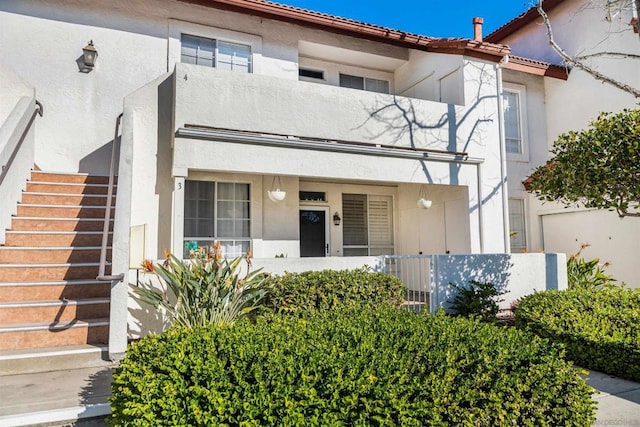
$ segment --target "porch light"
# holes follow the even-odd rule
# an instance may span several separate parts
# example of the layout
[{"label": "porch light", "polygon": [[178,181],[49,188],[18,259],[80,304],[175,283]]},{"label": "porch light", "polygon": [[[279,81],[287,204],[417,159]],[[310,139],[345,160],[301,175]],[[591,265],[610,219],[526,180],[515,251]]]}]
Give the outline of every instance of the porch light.
[{"label": "porch light", "polygon": [[425,209],[429,209],[432,205],[432,201],[429,196],[426,186],[427,185],[421,185],[418,197],[417,204],[418,208]]},{"label": "porch light", "polygon": [[286,196],[286,192],[281,190],[280,191],[281,184],[280,177],[275,175],[272,182],[271,189],[267,193],[270,200],[274,202],[279,202],[284,200]]},{"label": "porch light", "polygon": [[338,212],[335,212],[333,216],[333,222],[335,226],[339,226],[341,222],[341,218]]},{"label": "porch light", "polygon": [[98,53],[91,39],[88,44],[83,48],[83,57],[85,67],[94,68]]}]

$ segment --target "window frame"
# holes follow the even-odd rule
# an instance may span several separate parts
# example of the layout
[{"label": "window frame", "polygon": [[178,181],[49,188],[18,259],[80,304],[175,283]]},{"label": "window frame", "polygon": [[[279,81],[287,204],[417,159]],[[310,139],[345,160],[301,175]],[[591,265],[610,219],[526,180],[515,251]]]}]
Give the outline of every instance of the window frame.
[{"label": "window frame", "polygon": [[[238,242],[247,242],[247,247],[251,249],[252,243],[252,203],[252,183],[248,182],[217,180],[191,179],[185,179],[185,193],[188,182],[208,182],[213,184],[213,219],[213,236],[186,236],[187,225],[186,222],[188,217],[186,213],[188,200],[185,195],[183,218],[183,248],[187,242],[193,241],[213,243],[217,241],[224,242],[230,242],[233,246]],[[247,185],[247,199],[240,201],[248,203],[248,217],[239,219],[248,221],[247,229],[249,235],[240,237],[234,236],[220,236],[218,229],[219,225],[218,222],[220,218],[218,205],[219,201],[228,201],[228,199],[219,199],[219,184]],[[241,255],[237,253],[230,254],[225,252],[225,257],[233,257]],[[189,218],[199,220],[198,216]],[[233,218],[234,221],[239,218]],[[234,199],[234,202],[239,201]]]},{"label": "window frame", "polygon": [[514,197],[509,197],[508,200],[509,228],[509,232],[517,231],[513,229],[513,225],[512,216],[515,216],[512,212],[511,205],[512,202],[517,202],[521,207],[522,211],[521,216],[522,216],[521,227],[522,225],[523,245],[521,246],[513,246],[513,237],[510,237],[510,250],[517,253],[526,251],[528,247],[528,239],[527,224],[528,224],[526,212],[527,213],[526,199],[522,198]]},{"label": "window frame", "polygon": [[[376,256],[381,254],[376,253],[371,255],[372,252],[377,252],[381,249],[388,248],[392,250],[388,253],[384,253],[384,255],[394,255],[396,247],[396,233],[394,217],[395,211],[394,198],[392,195],[378,194],[372,194],[353,192],[345,192],[341,194],[342,201],[343,221],[342,230],[343,248],[342,248],[344,256]],[[366,222],[366,244],[352,244],[354,245],[345,244],[344,234],[345,222],[347,216],[345,212],[344,199],[345,195],[365,196]],[[372,232],[371,219],[371,202],[383,199],[388,202],[389,215],[388,224],[391,234],[391,245],[379,245],[373,244],[371,236]],[[366,249],[367,255],[345,255],[349,249]]]},{"label": "window frame", "polygon": [[[389,80],[351,74],[340,72],[338,76],[338,86],[343,88],[347,88],[351,89],[360,90],[371,93],[387,94],[387,95],[391,93],[391,83]],[[362,79],[363,87],[362,89],[349,87],[347,86],[342,86],[341,81],[342,76],[353,78],[357,78]],[[386,83],[387,87],[387,91],[385,92],[375,91],[367,89],[367,80]]]},{"label": "window frame", "polygon": [[168,73],[173,70],[177,63],[181,63],[181,38],[182,34],[211,39],[218,41],[245,45],[250,47],[251,55],[251,73],[256,74],[261,74],[262,70],[262,37],[257,35],[197,24],[169,18],[168,54],[167,69]]},{"label": "window frame", "polygon": [[[505,92],[513,93],[517,95],[518,103],[519,126],[520,134],[520,145],[521,151],[517,153],[508,152],[506,146],[506,119],[503,111],[499,113],[502,114],[505,137],[504,143],[507,160],[513,161],[528,162],[529,158],[528,130],[527,119],[527,108],[526,87],[523,85],[507,82],[503,82],[502,97]],[[503,106],[504,104],[504,97],[503,99]]]}]

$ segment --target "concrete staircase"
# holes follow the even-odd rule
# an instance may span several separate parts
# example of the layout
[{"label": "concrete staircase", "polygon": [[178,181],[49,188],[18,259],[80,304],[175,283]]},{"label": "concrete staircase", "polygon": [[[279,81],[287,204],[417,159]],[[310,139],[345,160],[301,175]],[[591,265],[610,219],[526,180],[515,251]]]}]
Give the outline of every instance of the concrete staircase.
[{"label": "concrete staircase", "polygon": [[[108,177],[80,174],[64,174],[33,171],[10,228],[7,232],[5,245],[0,247],[0,362],[17,354],[63,352],[69,349],[83,348],[88,344],[95,346],[99,356],[108,340],[110,283],[97,281],[105,208],[107,197]],[[109,262],[105,274],[110,274]],[[107,261],[111,256],[109,247]]]}]

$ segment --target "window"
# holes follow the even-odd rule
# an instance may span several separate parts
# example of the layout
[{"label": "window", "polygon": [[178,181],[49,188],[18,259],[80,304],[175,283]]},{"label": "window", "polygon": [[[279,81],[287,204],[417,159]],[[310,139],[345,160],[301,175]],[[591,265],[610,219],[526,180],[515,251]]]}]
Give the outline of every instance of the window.
[{"label": "window", "polygon": [[519,92],[515,92],[504,90],[503,95],[504,121],[505,125],[505,135],[506,153],[521,154],[523,153],[521,120],[520,101],[520,96]]},{"label": "window", "polygon": [[310,78],[308,79],[324,80],[324,71],[311,69],[300,67],[299,70],[299,77]]},{"label": "window", "polygon": [[339,79],[339,85],[343,87],[387,94],[389,93],[389,81],[344,74],[340,74]]},{"label": "window", "polygon": [[392,200],[391,196],[378,196],[358,194],[343,194],[342,198],[343,208],[343,251],[345,256],[359,256],[393,254],[394,250],[393,235]]},{"label": "window", "polygon": [[251,65],[251,47],[246,45],[184,34],[181,34],[181,62],[185,63],[194,64],[247,73],[252,72]]},{"label": "window", "polygon": [[516,252],[520,252],[526,249],[527,244],[526,240],[525,217],[524,200],[520,199],[509,199],[508,203],[509,211],[509,219],[511,240],[511,249]]},{"label": "window", "polygon": [[185,256],[188,256],[187,242],[195,241],[200,246],[210,246],[214,241],[219,241],[226,257],[235,257],[244,254],[250,245],[250,191],[249,184],[202,181],[190,181],[185,181],[185,201],[184,224]]}]

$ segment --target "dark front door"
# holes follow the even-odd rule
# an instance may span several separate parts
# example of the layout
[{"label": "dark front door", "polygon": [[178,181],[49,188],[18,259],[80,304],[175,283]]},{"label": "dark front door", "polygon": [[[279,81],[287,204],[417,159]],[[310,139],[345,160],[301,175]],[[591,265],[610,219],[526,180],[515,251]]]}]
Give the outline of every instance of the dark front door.
[{"label": "dark front door", "polygon": [[322,257],[326,256],[326,212],[322,210],[300,210],[300,257]]}]

